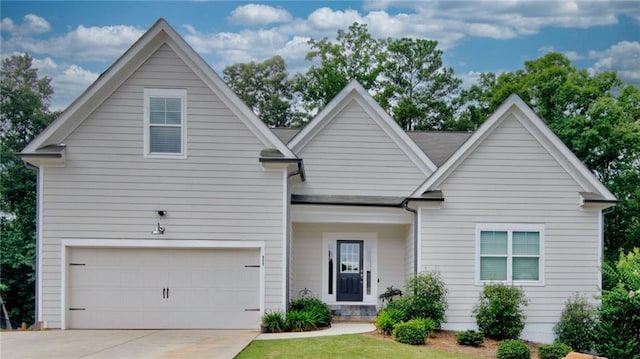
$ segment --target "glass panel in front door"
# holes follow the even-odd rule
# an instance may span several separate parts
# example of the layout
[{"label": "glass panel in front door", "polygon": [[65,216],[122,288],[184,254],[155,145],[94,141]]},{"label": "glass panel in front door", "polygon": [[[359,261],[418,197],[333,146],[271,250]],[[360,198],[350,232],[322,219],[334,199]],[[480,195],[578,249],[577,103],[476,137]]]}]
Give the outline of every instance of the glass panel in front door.
[{"label": "glass panel in front door", "polygon": [[341,243],[340,246],[340,261],[341,265],[340,270],[341,273],[359,273],[360,269],[359,267],[360,263],[360,243]]}]

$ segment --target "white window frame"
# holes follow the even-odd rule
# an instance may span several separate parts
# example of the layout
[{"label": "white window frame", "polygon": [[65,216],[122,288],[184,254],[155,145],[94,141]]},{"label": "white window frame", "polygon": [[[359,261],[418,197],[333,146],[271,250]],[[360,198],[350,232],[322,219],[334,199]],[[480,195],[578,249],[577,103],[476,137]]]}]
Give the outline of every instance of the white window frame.
[{"label": "white window frame", "polygon": [[[475,279],[476,285],[482,285],[486,283],[498,283],[513,284],[525,286],[544,286],[544,256],[545,228],[543,224],[528,224],[518,223],[514,224],[500,223],[483,223],[476,225],[476,232]],[[507,232],[507,280],[502,281],[490,280],[481,280],[480,271],[480,260],[481,256],[480,247],[481,232],[485,231],[498,231]],[[539,232],[539,247],[538,280],[513,280],[513,232]]]},{"label": "white window frame", "polygon": [[[183,159],[187,157],[186,132],[187,134],[187,89],[148,89],[144,89],[144,156],[150,158],[170,158],[172,159],[179,158]],[[150,107],[150,98],[152,97],[180,98],[181,100],[181,146],[181,151],[178,153],[155,153],[150,151],[150,115],[149,111]]]}]

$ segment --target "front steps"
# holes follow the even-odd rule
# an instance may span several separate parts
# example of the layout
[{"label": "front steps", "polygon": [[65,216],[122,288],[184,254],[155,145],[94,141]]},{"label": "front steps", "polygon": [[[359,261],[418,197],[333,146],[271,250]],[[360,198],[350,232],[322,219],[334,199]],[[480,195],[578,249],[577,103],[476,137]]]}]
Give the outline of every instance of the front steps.
[{"label": "front steps", "polygon": [[374,322],[376,318],[377,314],[377,309],[375,305],[329,305],[330,308],[333,315],[333,321],[340,322]]}]

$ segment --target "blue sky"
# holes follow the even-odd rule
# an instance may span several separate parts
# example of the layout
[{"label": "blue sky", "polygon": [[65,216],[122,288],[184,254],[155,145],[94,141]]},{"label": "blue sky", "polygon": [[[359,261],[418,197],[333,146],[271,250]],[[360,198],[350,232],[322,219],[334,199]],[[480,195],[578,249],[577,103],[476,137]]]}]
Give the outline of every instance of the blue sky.
[{"label": "blue sky", "polygon": [[374,37],[417,37],[437,40],[444,53],[445,64],[454,68],[456,74],[468,85],[482,72],[503,72],[522,68],[524,61],[537,58],[549,51],[563,52],[579,67],[594,72],[615,70],[624,81],[640,86],[640,1],[600,1],[533,1],[525,0],[485,1],[311,1],[110,1],[4,1],[0,2],[1,30],[0,54],[3,58],[15,53],[30,52],[40,74],[51,77],[55,93],[52,99],[52,109],[63,109],[160,17],[164,17],[219,74],[226,65],[249,61],[261,61],[275,55],[283,56],[292,72],[303,71],[311,64],[303,58],[309,49],[307,39],[334,38],[338,29],[345,29],[353,22],[365,23]]}]

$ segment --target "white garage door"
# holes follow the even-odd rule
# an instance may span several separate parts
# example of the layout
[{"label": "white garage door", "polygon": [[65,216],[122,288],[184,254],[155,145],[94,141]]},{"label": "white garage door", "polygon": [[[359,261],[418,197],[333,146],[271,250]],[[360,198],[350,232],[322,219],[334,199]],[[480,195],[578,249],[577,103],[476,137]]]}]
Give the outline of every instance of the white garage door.
[{"label": "white garage door", "polygon": [[256,329],[259,325],[259,286],[260,262],[258,249],[180,249],[116,248],[72,248],[69,253],[68,270],[68,328],[123,329],[149,329],[153,328],[190,329]]}]

